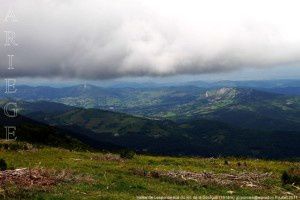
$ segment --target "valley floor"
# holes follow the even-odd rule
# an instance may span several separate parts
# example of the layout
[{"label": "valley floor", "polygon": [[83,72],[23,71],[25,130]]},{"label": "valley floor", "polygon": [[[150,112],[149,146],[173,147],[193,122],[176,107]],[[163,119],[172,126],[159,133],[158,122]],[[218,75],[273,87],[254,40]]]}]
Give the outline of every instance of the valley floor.
[{"label": "valley floor", "polygon": [[2,173],[1,178],[0,199],[15,199],[123,199],[147,199],[165,197],[170,197],[183,199],[202,198],[207,195],[236,196],[290,196],[299,197],[300,191],[297,186],[287,185],[282,185],[281,178],[282,172],[292,167],[300,167],[300,162],[270,161],[250,159],[224,158],[181,158],[137,155],[132,159],[123,159],[114,154],[98,152],[88,152],[72,151],[56,148],[45,147],[39,149],[33,148],[26,150],[1,150],[0,155],[7,163],[8,170]]}]

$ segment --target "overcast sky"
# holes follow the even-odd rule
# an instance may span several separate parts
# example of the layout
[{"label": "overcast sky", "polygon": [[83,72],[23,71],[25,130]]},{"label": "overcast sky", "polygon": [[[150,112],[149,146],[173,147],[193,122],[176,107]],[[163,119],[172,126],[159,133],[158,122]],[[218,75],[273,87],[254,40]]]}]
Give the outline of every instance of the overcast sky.
[{"label": "overcast sky", "polygon": [[[0,46],[0,74],[1,78],[8,77],[70,78],[98,80],[122,77],[159,76],[168,76],[189,74],[212,77],[221,76],[228,73],[234,78],[240,73],[251,72],[253,77],[261,72],[273,74],[276,68],[278,72],[294,78],[300,74],[300,27],[299,23],[300,15],[300,4],[299,0],[167,0],[21,0],[0,0],[0,30],[2,34],[0,45],[5,43],[5,31],[15,31],[18,46],[12,47]],[[4,20],[11,7],[19,22],[5,24]],[[13,62],[16,70],[7,70],[8,64],[8,54],[14,54]]]}]

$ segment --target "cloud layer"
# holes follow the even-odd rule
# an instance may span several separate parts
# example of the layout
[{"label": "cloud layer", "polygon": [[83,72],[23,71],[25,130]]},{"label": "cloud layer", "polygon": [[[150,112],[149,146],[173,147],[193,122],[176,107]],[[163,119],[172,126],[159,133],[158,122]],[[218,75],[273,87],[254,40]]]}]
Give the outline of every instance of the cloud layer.
[{"label": "cloud layer", "polygon": [[[269,0],[260,1],[256,0],[228,0],[224,1],[210,0],[110,0],[91,0],[87,1],[77,0],[1,0],[0,15],[1,44],[5,44],[5,35],[3,31],[11,30],[16,32],[16,41],[19,45],[15,47],[8,47],[0,46],[0,71],[1,77],[58,77],[92,79],[104,79],[128,76],[162,76],[184,74],[194,74],[213,73],[231,71],[243,68],[266,68],[276,66],[295,66],[300,64],[300,28],[299,24],[300,14],[298,10],[300,5],[299,1],[281,0],[277,1]],[[3,19],[11,7],[18,18],[18,23],[4,23]],[[7,70],[8,64],[8,54],[15,54],[13,62],[16,69],[11,71]]]}]

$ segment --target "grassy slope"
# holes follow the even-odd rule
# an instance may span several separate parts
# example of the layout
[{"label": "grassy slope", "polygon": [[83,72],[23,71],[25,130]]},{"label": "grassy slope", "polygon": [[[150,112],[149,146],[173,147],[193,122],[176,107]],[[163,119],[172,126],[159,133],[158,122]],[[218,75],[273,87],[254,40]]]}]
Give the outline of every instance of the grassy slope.
[{"label": "grassy slope", "polygon": [[[68,184],[64,184],[56,186],[47,192],[30,191],[21,195],[23,200],[27,194],[29,199],[134,199],[139,195],[162,195],[166,196],[187,195],[228,195],[227,190],[235,191],[234,195],[284,195],[285,192],[289,191],[295,194],[296,190],[291,190],[282,186],[280,179],[282,171],[290,167],[295,166],[300,167],[300,162],[294,162],[273,161],[255,160],[246,160],[233,158],[229,160],[230,165],[224,165],[224,159],[220,158],[184,158],[166,157],[136,156],[134,159],[123,162],[113,161],[102,159],[92,159],[95,158],[102,158],[104,154],[102,153],[81,152],[71,151],[61,149],[45,147],[34,151],[0,151],[0,158],[4,158],[7,162],[9,167],[19,168],[26,167],[42,167],[56,169],[70,169],[79,174],[89,175],[94,179],[94,183],[90,184],[84,183]],[[246,171],[250,172],[272,172],[274,177],[265,182],[269,186],[267,189],[259,190],[246,188],[242,189],[234,187],[226,187],[210,185],[202,186],[195,184],[180,184],[170,181],[144,177],[134,175],[130,170],[134,168],[136,169],[157,170],[183,170],[197,172],[204,172],[225,173]],[[248,167],[239,167],[236,162],[246,162]]]}]

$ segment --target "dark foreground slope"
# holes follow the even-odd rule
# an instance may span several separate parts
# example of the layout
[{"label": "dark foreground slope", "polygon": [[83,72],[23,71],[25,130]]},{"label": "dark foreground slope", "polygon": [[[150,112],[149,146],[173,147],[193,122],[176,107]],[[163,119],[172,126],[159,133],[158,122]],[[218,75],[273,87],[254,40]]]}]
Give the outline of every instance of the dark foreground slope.
[{"label": "dark foreground slope", "polygon": [[9,118],[4,115],[4,111],[0,108],[0,139],[6,139],[6,133],[5,126],[15,126],[16,128],[15,134],[16,132],[17,141],[24,141],[35,144],[41,145],[45,145],[58,147],[62,147],[72,149],[78,149],[87,148],[87,146],[78,140],[72,137],[71,136],[70,132],[60,129],[56,127],[45,124],[20,115],[15,118]]},{"label": "dark foreground slope", "polygon": [[33,103],[23,102],[18,103],[23,114],[32,119],[58,127],[66,131],[72,132],[74,136],[82,140],[83,142],[91,144],[97,147],[97,144],[109,144],[122,148],[129,148],[141,152],[148,153],[172,155],[220,156],[243,156],[273,158],[291,158],[300,157],[300,133],[296,131],[264,131],[236,128],[224,123],[210,120],[191,120],[179,122],[174,122],[167,120],[154,120],[136,117],[125,114],[94,109],[87,109],[71,107],[66,105],[42,101]]}]

